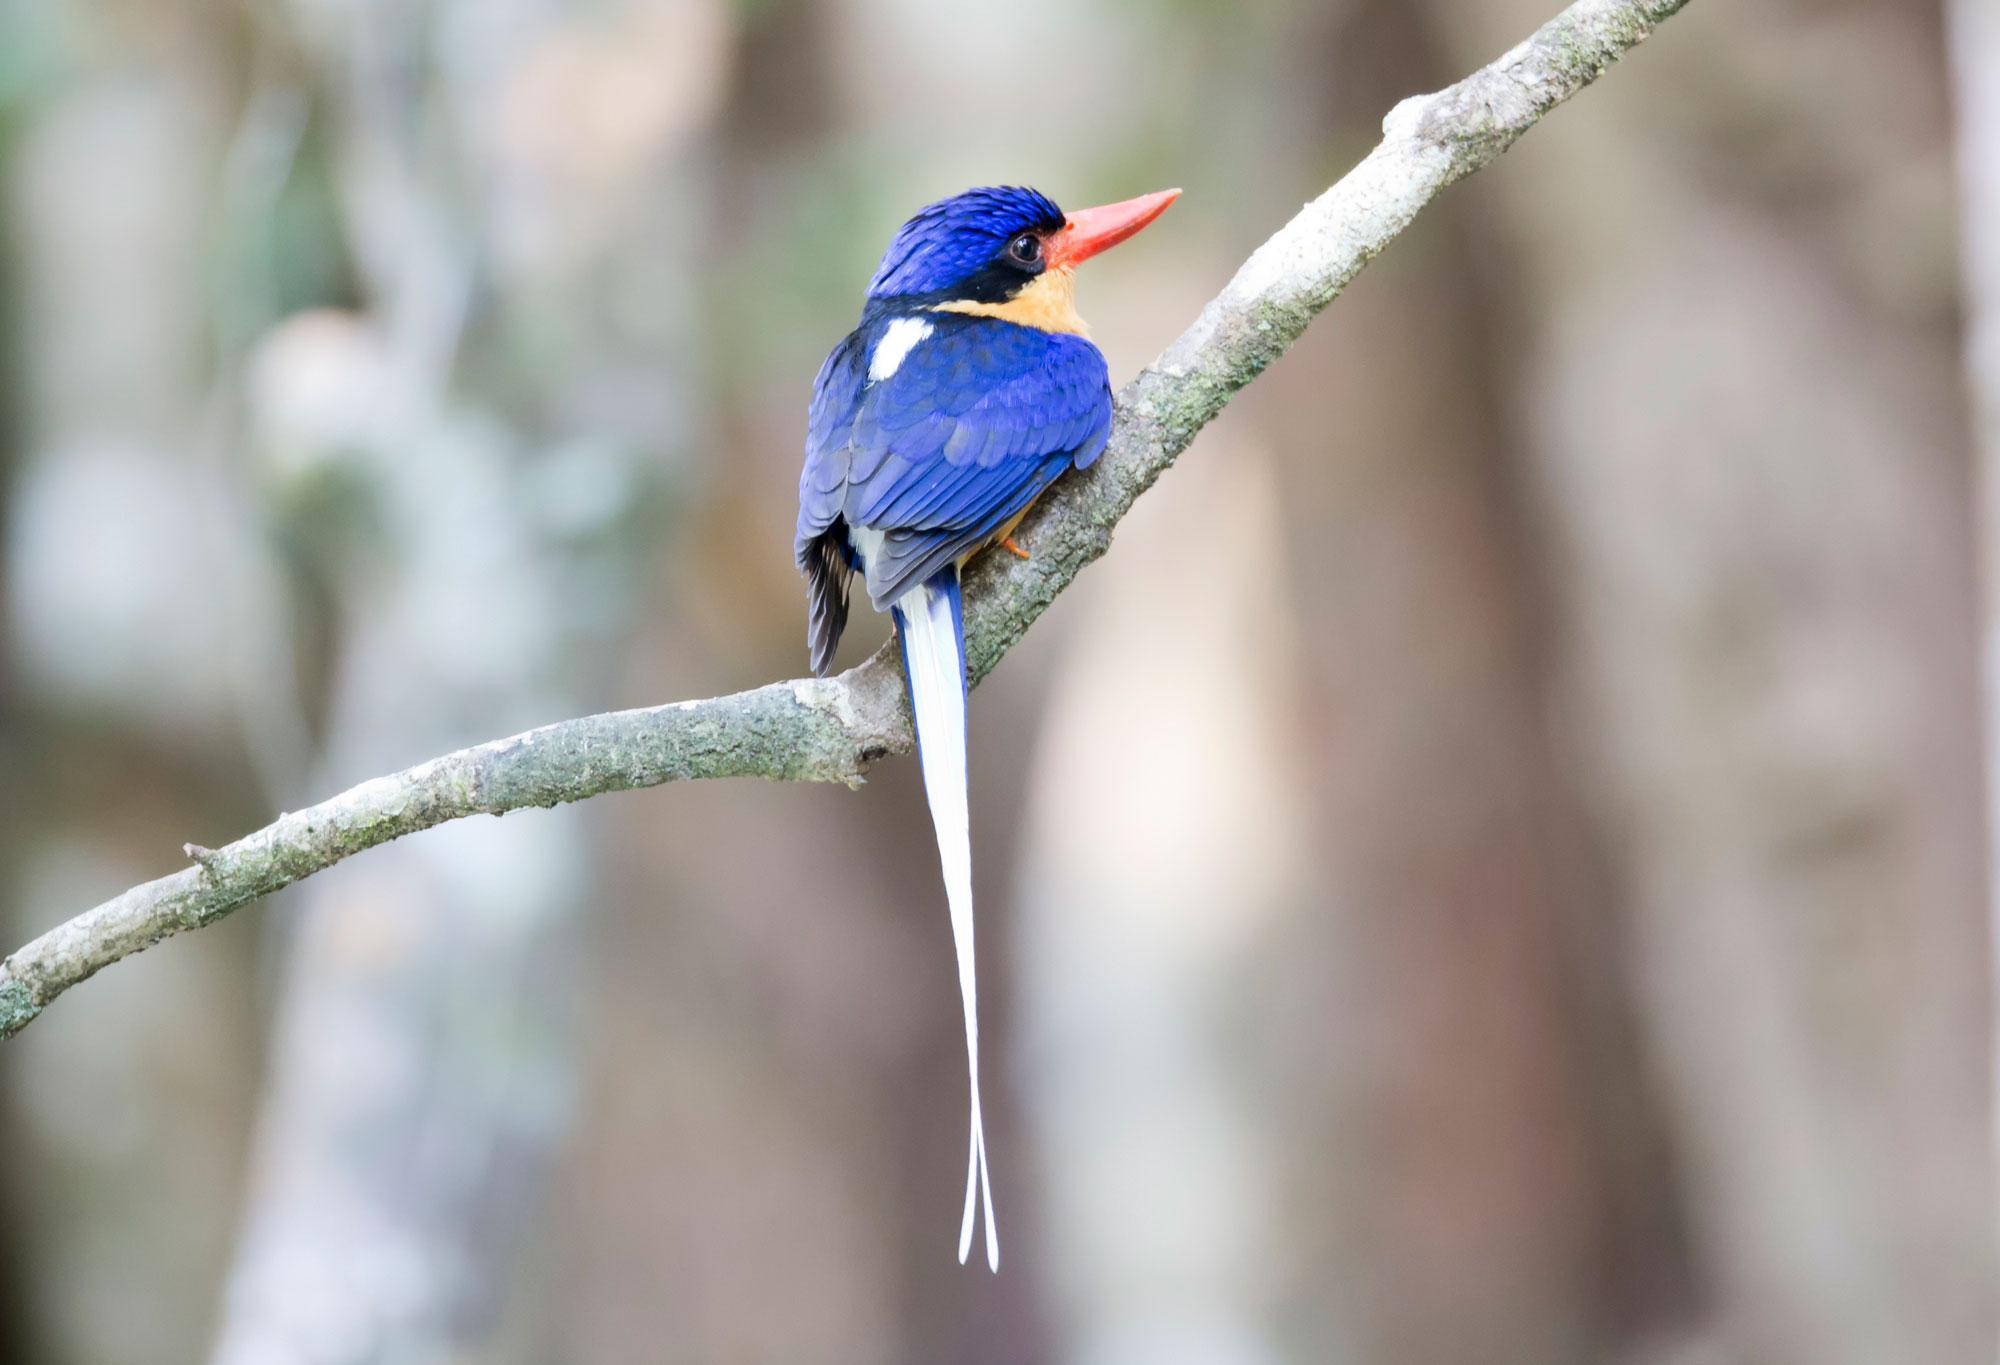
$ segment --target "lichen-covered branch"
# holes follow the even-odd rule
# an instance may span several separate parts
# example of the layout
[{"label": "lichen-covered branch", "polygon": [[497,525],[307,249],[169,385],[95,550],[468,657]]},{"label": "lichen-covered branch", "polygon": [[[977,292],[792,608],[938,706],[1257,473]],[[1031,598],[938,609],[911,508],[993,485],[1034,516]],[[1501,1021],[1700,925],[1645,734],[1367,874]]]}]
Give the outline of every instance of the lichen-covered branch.
[{"label": "lichen-covered branch", "polygon": [[[1314,316],[1446,186],[1492,161],[1549,110],[1586,86],[1687,0],[1580,0],[1499,60],[1445,91],[1404,101],[1385,119],[1383,140],[1366,159],[1255,252],[1185,334],[1120,393],[1109,450],[1091,469],[1058,482],[1016,534],[1032,558],[988,553],[968,567],[966,592],[969,675],[981,680],[1085,565],[1106,552],[1114,525],[1236,392],[1291,346]],[[195,866],[137,887],[49,931],[0,963],[0,1039],[19,1031],[59,994],[111,963],[175,933],[208,925],[235,909],[370,847],[453,819],[554,804],[672,781],[731,776],[856,782],[875,758],[908,751],[912,742],[900,671],[889,649],[835,679],[781,683],[727,697],[579,718],[444,756],[392,776],[371,780],[216,850],[188,847]]]}]

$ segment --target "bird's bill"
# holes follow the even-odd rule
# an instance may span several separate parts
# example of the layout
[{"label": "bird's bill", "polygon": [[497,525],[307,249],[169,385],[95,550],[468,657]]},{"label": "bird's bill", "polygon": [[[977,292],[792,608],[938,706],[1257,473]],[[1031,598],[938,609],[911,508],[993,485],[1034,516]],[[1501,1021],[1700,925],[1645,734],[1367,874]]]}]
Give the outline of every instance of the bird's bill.
[{"label": "bird's bill", "polygon": [[1155,220],[1182,193],[1178,187],[1107,205],[1079,210],[1068,215],[1064,227],[1048,240],[1045,259],[1051,268],[1068,268],[1129,238]]}]

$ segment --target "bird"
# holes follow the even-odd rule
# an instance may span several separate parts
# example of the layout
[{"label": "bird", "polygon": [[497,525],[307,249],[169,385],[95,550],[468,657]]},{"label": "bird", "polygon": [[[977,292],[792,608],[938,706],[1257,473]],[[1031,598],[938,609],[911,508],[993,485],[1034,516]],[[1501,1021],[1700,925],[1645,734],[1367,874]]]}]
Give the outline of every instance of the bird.
[{"label": "bird", "polygon": [[1136,234],[1181,194],[1176,188],[1066,214],[1048,196],[1023,186],[975,187],[923,207],[896,232],[867,285],[860,322],[829,353],[816,378],[809,408],[794,549],[808,592],[808,649],[813,674],[825,676],[847,621],[851,575],[859,572],[873,608],[891,614],[907,679],[922,776],[939,851],[963,1010],[970,1087],[970,1150],[957,1260],[965,1264],[973,1241],[976,1202],[983,1209],[987,1266],[997,1273],[999,1252],[981,1107],[967,772],[965,646],[960,571],[970,556],[996,541],[1025,556],[1010,535],[1034,500],[1066,469],[1089,467],[1108,445],[1113,402],[1105,360],[1074,308],[1073,271],[1082,261]]}]

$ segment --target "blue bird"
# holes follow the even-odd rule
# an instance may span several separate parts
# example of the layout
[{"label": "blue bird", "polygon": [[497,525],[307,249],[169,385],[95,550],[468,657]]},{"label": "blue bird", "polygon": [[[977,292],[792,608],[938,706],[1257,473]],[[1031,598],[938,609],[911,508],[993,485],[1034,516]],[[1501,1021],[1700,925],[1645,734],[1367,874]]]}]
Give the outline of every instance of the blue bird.
[{"label": "blue bird", "polygon": [[831,351],[817,377],[810,409],[795,542],[796,561],[808,581],[810,661],[815,674],[825,675],[846,623],[850,575],[860,571],[873,607],[893,617],[908,682],[924,781],[940,852],[962,997],[971,1093],[970,1153],[958,1259],[968,1259],[975,1222],[975,1193],[983,1196],[988,1265],[997,1272],[998,1249],[981,1112],[965,744],[965,647],[959,571],[971,555],[997,540],[1016,550],[1009,535],[1035,498],[1064,470],[1089,466],[1106,447],[1113,414],[1107,366],[1073,307],[1073,267],[1153,222],[1180,193],[1170,190],[1067,215],[1042,193],[1019,187],[978,187],[923,208],[898,231],[869,282],[860,324]]}]

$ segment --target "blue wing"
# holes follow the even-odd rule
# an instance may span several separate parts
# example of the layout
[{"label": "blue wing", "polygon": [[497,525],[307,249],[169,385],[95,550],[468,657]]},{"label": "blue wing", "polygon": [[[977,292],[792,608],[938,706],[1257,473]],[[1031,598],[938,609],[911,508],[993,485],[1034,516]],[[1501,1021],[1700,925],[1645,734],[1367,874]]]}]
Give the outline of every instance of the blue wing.
[{"label": "blue wing", "polygon": [[[913,348],[891,376],[871,384],[867,379],[868,360],[889,319],[863,326],[837,346],[821,370],[812,405],[795,546],[802,568],[831,570],[836,549],[852,567],[851,549],[828,541],[835,528],[880,530],[883,544],[866,568],[870,597],[883,610],[902,592],[988,540],[1069,465],[1088,466],[1104,448],[1110,427],[1111,398],[1103,355],[1087,339],[987,318],[940,312],[930,315],[935,331]],[[820,590],[815,584],[815,618],[821,617]]]}]

